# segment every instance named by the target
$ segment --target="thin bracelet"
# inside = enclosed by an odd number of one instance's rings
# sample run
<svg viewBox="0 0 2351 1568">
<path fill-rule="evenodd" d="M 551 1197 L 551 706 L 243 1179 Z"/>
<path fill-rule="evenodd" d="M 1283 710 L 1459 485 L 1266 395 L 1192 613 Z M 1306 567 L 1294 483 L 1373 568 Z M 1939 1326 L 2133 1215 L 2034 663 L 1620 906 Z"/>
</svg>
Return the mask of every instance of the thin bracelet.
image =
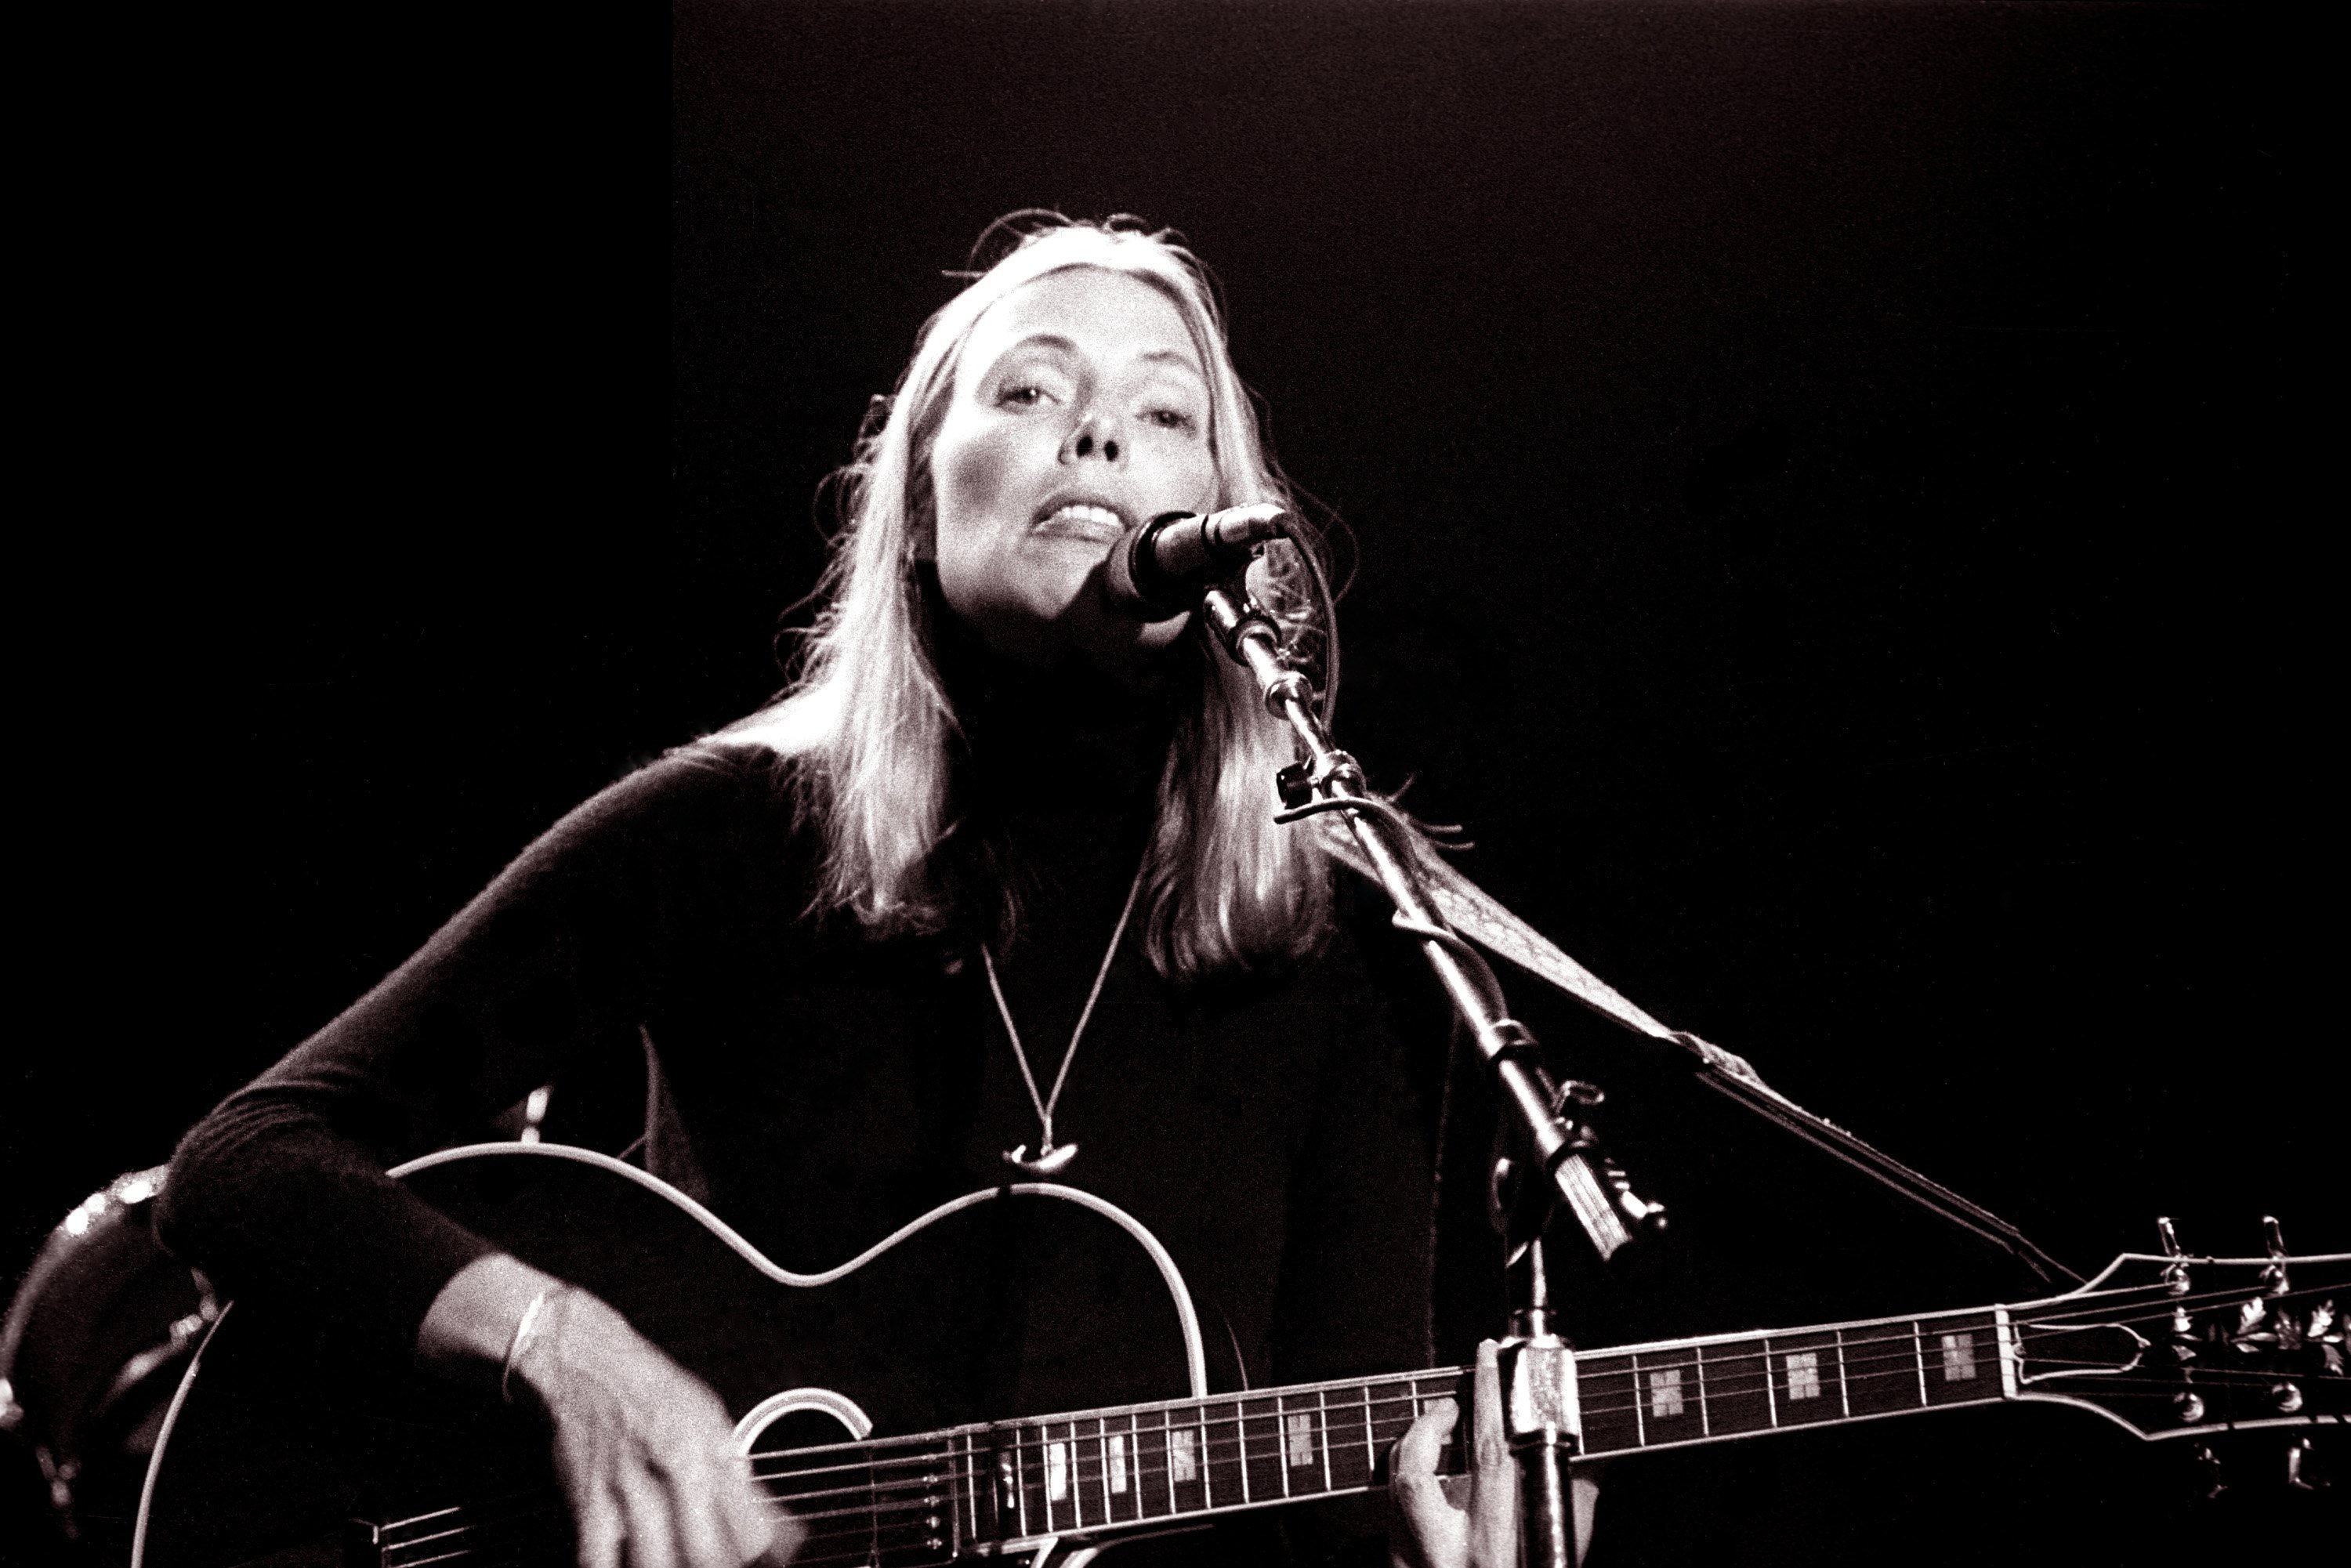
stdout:
<svg viewBox="0 0 2351 1568">
<path fill-rule="evenodd" d="M 504 1361 L 499 1387 L 505 1403 L 513 1404 L 512 1378 L 521 1354 L 536 1328 L 545 1307 L 559 1287 L 550 1286 L 541 1290 L 528 1303 L 520 1317 Z"/>
</svg>

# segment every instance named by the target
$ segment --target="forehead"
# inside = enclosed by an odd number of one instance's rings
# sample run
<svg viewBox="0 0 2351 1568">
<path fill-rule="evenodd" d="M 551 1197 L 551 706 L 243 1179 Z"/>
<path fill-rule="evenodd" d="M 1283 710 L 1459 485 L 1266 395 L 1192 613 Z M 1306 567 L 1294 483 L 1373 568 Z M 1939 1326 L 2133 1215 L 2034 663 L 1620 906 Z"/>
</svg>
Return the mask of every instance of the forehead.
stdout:
<svg viewBox="0 0 2351 1568">
<path fill-rule="evenodd" d="M 964 353 L 963 375 L 978 374 L 1008 349 L 1040 337 L 1064 339 L 1086 355 L 1113 365 L 1145 358 L 1173 360 L 1200 375 L 1200 360 L 1180 310 L 1169 298 L 1155 287 L 1134 277 L 1097 267 L 1076 267 L 1052 273 L 1027 283 L 990 307 L 975 324 Z"/>
</svg>

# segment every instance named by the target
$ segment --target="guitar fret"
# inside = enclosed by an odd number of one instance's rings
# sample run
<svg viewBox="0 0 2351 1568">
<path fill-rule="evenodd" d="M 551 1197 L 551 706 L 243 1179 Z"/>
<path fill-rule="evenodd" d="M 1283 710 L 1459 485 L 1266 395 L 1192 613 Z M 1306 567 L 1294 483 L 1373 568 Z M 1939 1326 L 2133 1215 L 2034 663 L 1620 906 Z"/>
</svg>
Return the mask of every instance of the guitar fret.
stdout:
<svg viewBox="0 0 2351 1568">
<path fill-rule="evenodd" d="M 1073 1518 L 1079 1526 L 1106 1522 L 1102 1513 L 1090 1511 L 1099 1510 L 1102 1480 L 1099 1434 L 1081 1435 L 1079 1422 L 1067 1424 L 1067 1441 L 1071 1502 Z"/>
<path fill-rule="evenodd" d="M 1843 1413 L 1842 1397 L 1834 1402 L 1828 1397 L 1823 1377 L 1840 1381 L 1836 1364 L 1836 1334 L 1813 1333 L 1771 1339 L 1770 1364 L 1783 1424 L 1801 1425 L 1838 1418 Z"/>
<path fill-rule="evenodd" d="M 1241 1419 L 1241 1407 L 1237 1402 L 1222 1402 L 1204 1407 L 1199 1435 L 1201 1470 L 1223 1506 L 1232 1506 L 1236 1500 L 1244 1505 L 1251 1500 L 1242 1447 L 1245 1427 Z"/>
<path fill-rule="evenodd" d="M 876 1522 L 881 1531 L 925 1530 L 956 1552 L 1001 1541 L 1080 1532 L 1378 1487 L 1394 1442 L 1440 1397 L 1459 1397 L 1466 1372 L 1458 1369 L 1112 1409 L 1051 1420 L 940 1435 L 943 1471 L 877 1490 L 877 1508 L 946 1503 L 947 1518 L 921 1524 Z M 1577 1362 L 1584 1451 L 1593 1456 L 2002 1398 L 2003 1364 L 1997 1310 L 1655 1345 L 1585 1355 Z M 1448 1474 L 1468 1469 L 1468 1433 L 1459 1423 L 1440 1461 Z"/>
<path fill-rule="evenodd" d="M 1042 1515 L 1042 1532 L 1050 1534 L 1055 1531 L 1054 1502 L 1057 1490 L 1066 1497 L 1066 1464 L 1059 1448 L 1052 1443 L 1050 1426 L 1040 1424 L 1036 1430 L 1039 1498 Z M 1056 1470 L 1056 1459 L 1061 1459 L 1058 1476 Z"/>
<path fill-rule="evenodd" d="M 980 1533 L 974 1434 L 963 1434 L 962 1476 L 959 1487 L 951 1487 L 951 1517 L 954 1521 L 955 1543 L 959 1551 L 966 1542 L 978 1540 Z M 965 1512 L 967 1506 L 971 1511 L 967 1520 Z"/>
<path fill-rule="evenodd" d="M 1332 1483 L 1329 1436 L 1327 1391 L 1317 1390 L 1316 1425 L 1324 1490 L 1328 1491 L 1332 1490 Z"/>
<path fill-rule="evenodd" d="M 1020 1436 L 1017 1427 L 1013 1433 L 1013 1447 L 1009 1457 L 1011 1492 L 1015 1514 L 1015 1532 L 1024 1537 L 1029 1533 L 1027 1491 L 1024 1479 L 1021 1473 Z"/>
<path fill-rule="evenodd" d="M 1750 1342 L 1698 1346 L 1698 1362 L 1705 1433 L 1711 1436 L 1730 1436 L 1770 1429 L 1772 1418 L 1768 1392 L 1768 1364 L 1761 1351 Z"/>
<path fill-rule="evenodd" d="M 1102 1509 L 1102 1519 L 1106 1522 L 1114 1517 L 1114 1486 L 1123 1490 L 1123 1454 L 1119 1455 L 1118 1475 L 1113 1473 L 1113 1457 L 1106 1418 L 1097 1417 L 1095 1439 L 1099 1462 L 1100 1498 Z"/>
<path fill-rule="evenodd" d="M 1324 1426 L 1326 1472 L 1332 1490 L 1350 1490 L 1375 1484 L 1375 1460 L 1372 1452 L 1370 1420 L 1370 1388 L 1365 1385 L 1340 1391 L 1340 1402 L 1333 1406 L 1326 1396 Z M 1359 1401 L 1362 1406 L 1360 1422 L 1351 1406 Z M 1362 1459 L 1357 1457 L 1359 1425 L 1361 1429 Z M 1333 1437 L 1334 1431 L 1345 1434 L 1343 1437 Z"/>
<path fill-rule="evenodd" d="M 1844 1374 L 1846 1414 L 1855 1416 L 1907 1413 L 1923 1407 L 1918 1395 L 1916 1323 L 1904 1323 L 1859 1328 L 1839 1336 L 1840 1360 Z"/>
<path fill-rule="evenodd" d="M 1639 1359 L 1636 1355 L 1629 1358 L 1632 1385 L 1632 1404 L 1636 1431 L 1636 1440 L 1643 1448 L 1648 1444 L 1643 1408 L 1645 1403 L 1641 1383 Z"/>
<path fill-rule="evenodd" d="M 1985 1312 L 1952 1315 L 1933 1320 L 1934 1334 L 1926 1340 L 1922 1357 L 1928 1405 L 1935 1406 L 1996 1399 L 2002 1396 L 1995 1313 Z"/>
<path fill-rule="evenodd" d="M 1693 1347 L 1663 1347 L 1635 1358 L 1635 1407 L 1646 1445 L 1698 1440 L 1706 1435 L 1698 1373 L 1700 1358 Z"/>
<path fill-rule="evenodd" d="M 1053 1429 L 1040 1422 L 1037 1427 L 1037 1510 L 1044 1518 L 1044 1532 L 1049 1536 L 1053 1531 L 1053 1459 L 1058 1452 L 1053 1447 Z M 1062 1467 L 1062 1488 L 1068 1488 L 1070 1478 L 1067 1467 Z"/>
<path fill-rule="evenodd" d="M 1599 1354 L 1577 1358 L 1579 1402 L 1583 1422 L 1583 1447 L 1588 1453 L 1606 1453 L 1638 1448 L 1641 1443 L 1635 1375 L 1630 1357 L 1620 1354 Z"/>
<path fill-rule="evenodd" d="M 1150 1492 L 1145 1481 L 1144 1457 L 1144 1434 L 1141 1427 L 1139 1413 L 1131 1412 L 1127 1417 L 1127 1430 L 1124 1436 L 1131 1472 L 1128 1484 L 1134 1519 L 1139 1521 L 1150 1517 L 1147 1501 Z"/>
<path fill-rule="evenodd" d="M 1259 1397 L 1240 1402 L 1244 1421 L 1241 1448 L 1242 1471 L 1245 1482 L 1245 1500 L 1269 1501 L 1290 1494 L 1289 1469 L 1286 1460 L 1286 1439 L 1280 1398 Z M 1253 1430 L 1257 1435 L 1254 1443 L 1249 1436 Z"/>
<path fill-rule="evenodd" d="M 1129 1418 L 1136 1519 L 1145 1521 L 1165 1516 L 1165 1512 L 1173 1511 L 1171 1502 L 1163 1511 L 1163 1484 L 1160 1479 L 1168 1474 L 1165 1436 L 1166 1412 L 1136 1411 Z"/>
</svg>

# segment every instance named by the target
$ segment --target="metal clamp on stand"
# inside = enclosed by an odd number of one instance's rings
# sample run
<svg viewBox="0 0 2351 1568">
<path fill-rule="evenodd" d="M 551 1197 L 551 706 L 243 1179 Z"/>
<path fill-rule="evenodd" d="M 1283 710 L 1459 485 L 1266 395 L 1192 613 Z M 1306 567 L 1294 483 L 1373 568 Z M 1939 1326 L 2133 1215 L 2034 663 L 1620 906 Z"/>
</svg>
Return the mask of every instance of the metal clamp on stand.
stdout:
<svg viewBox="0 0 2351 1568">
<path fill-rule="evenodd" d="M 1540 1239 L 1530 1241 L 1523 1260 L 1530 1289 L 1511 1316 L 1510 1336 L 1500 1347 L 1499 1367 L 1506 1439 L 1520 1469 L 1520 1520 L 1524 1563 L 1571 1568 L 1580 1560 L 1569 1463 L 1581 1450 L 1581 1414 L 1573 1349 L 1557 1332 L 1548 1300 Z"/>
</svg>

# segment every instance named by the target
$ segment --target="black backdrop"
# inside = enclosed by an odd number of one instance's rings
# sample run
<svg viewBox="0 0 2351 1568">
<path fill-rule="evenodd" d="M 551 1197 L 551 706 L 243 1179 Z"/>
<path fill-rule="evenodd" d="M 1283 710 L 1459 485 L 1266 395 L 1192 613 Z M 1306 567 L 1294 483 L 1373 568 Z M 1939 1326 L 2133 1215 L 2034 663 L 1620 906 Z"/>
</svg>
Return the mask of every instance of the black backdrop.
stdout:
<svg viewBox="0 0 2351 1568">
<path fill-rule="evenodd" d="M 821 559 L 811 497 L 990 217 L 1029 204 L 1178 225 L 1223 277 L 1239 359 L 1290 473 L 1353 529 L 1345 738 L 1426 815 L 1472 826 L 1468 870 L 1655 1013 L 1749 1054 L 1777 1085 L 2006 1216 L 2085 1271 L 2173 1214 L 2194 1246 L 2252 1250 L 2263 1211 L 2303 1249 L 2351 1247 L 2341 1173 L 2342 1051 L 2302 889 L 2334 883 L 2310 506 L 2321 463 L 2314 372 L 2333 345 L 2304 235 L 2304 37 L 2259 8 L 2190 5 L 805 5 L 684 3 L 671 19 L 438 28 L 392 16 L 242 36 L 142 120 L 133 194 L 65 241 L 72 355 L 47 417 L 115 440 L 72 463 L 55 627 L 35 655 L 32 965 L 9 1083 L 7 1268 L 85 1191 L 165 1155 L 184 1124 L 380 976 L 554 815 L 628 768 L 755 705 L 779 680 L 771 635 Z M 1708 1546 L 1659 1524 L 1653 1554 L 1904 1556 L 1924 1527 L 1981 1549 L 2008 1488 L 2092 1544 L 2153 1494 L 2106 1427 L 2021 1416 L 1949 1437 L 1823 1438 L 1731 1484 L 1676 1469 L 1726 1520 Z"/>
</svg>

